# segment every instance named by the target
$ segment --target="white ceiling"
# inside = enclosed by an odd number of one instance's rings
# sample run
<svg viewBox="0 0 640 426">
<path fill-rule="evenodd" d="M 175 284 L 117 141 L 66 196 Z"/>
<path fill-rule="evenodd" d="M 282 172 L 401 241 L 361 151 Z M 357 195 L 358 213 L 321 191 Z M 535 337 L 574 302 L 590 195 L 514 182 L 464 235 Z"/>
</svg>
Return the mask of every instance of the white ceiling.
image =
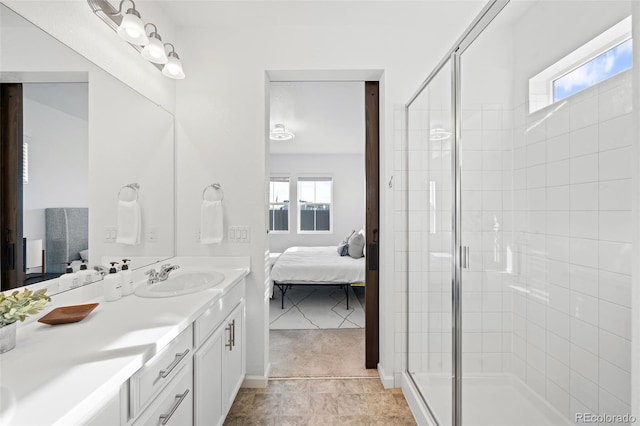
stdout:
<svg viewBox="0 0 640 426">
<path fill-rule="evenodd" d="M 295 139 L 288 141 L 270 141 L 270 153 L 341 154 L 364 154 L 365 139 L 364 82 L 272 82 L 269 87 L 270 99 L 270 127 L 280 122 L 295 134 Z"/>
</svg>

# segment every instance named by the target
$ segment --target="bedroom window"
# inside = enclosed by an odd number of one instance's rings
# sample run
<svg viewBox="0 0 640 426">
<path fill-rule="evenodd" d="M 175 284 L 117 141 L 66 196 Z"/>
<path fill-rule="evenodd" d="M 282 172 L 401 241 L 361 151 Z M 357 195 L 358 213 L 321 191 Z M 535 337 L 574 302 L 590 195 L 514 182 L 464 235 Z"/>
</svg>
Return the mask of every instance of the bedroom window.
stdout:
<svg viewBox="0 0 640 426">
<path fill-rule="evenodd" d="M 274 232 L 289 232 L 289 210 L 290 188 L 290 179 L 287 177 L 270 177 L 269 204 L 269 231 Z"/>
<path fill-rule="evenodd" d="M 298 178 L 298 232 L 330 232 L 332 228 L 332 178 L 328 177 Z"/>
</svg>

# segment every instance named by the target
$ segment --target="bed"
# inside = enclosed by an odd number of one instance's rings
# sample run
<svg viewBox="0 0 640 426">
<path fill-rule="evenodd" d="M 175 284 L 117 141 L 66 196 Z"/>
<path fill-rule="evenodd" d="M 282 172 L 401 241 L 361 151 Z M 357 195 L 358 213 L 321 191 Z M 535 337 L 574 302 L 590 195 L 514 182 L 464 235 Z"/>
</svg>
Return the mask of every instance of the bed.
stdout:
<svg viewBox="0 0 640 426">
<path fill-rule="evenodd" d="M 351 284 L 365 282 L 365 272 L 366 266 L 364 257 L 356 259 L 349 256 L 339 256 L 336 245 L 326 247 L 291 247 L 280 255 L 271 270 L 271 279 L 276 287 L 281 291 L 282 299 L 281 306 L 284 310 L 284 298 L 286 291 L 294 285 L 329 285 L 341 287 L 345 292 L 348 310 L 349 304 L 348 290 Z"/>
<path fill-rule="evenodd" d="M 88 208 L 45 208 L 46 246 L 46 271 L 49 273 L 64 273 L 66 268 L 65 262 L 80 262 L 81 258 L 81 252 L 85 252 L 88 247 Z"/>
</svg>

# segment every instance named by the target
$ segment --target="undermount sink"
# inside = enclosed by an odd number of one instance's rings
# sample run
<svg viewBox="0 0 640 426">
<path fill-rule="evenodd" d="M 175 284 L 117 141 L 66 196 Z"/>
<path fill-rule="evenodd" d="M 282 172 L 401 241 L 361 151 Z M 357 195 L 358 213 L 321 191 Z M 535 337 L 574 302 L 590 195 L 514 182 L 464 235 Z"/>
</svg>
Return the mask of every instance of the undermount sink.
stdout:
<svg viewBox="0 0 640 426">
<path fill-rule="evenodd" d="M 223 274 L 215 271 L 201 271 L 177 271 L 172 273 L 167 280 L 151 284 L 144 283 L 139 285 L 134 292 L 138 297 L 155 298 L 161 298 L 178 296 L 197 292 L 214 287 L 224 281 L 225 277 Z"/>
</svg>

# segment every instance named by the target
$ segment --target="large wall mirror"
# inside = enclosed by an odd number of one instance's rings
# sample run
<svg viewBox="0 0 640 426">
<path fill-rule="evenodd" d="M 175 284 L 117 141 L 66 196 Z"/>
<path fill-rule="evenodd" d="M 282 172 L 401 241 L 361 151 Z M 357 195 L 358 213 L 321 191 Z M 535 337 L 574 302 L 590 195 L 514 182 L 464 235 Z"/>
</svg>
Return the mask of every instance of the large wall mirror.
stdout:
<svg viewBox="0 0 640 426">
<path fill-rule="evenodd" d="M 0 180 L 1 194 L 2 260 L 0 264 L 2 291 L 54 278 L 65 272 L 67 261 L 76 271 L 84 260 L 90 269 L 109 262 L 130 259 L 133 270 L 175 256 L 174 155 L 174 116 L 6 7 L 0 4 L 0 78 L 2 105 L 0 111 L 2 176 Z"/>
</svg>

